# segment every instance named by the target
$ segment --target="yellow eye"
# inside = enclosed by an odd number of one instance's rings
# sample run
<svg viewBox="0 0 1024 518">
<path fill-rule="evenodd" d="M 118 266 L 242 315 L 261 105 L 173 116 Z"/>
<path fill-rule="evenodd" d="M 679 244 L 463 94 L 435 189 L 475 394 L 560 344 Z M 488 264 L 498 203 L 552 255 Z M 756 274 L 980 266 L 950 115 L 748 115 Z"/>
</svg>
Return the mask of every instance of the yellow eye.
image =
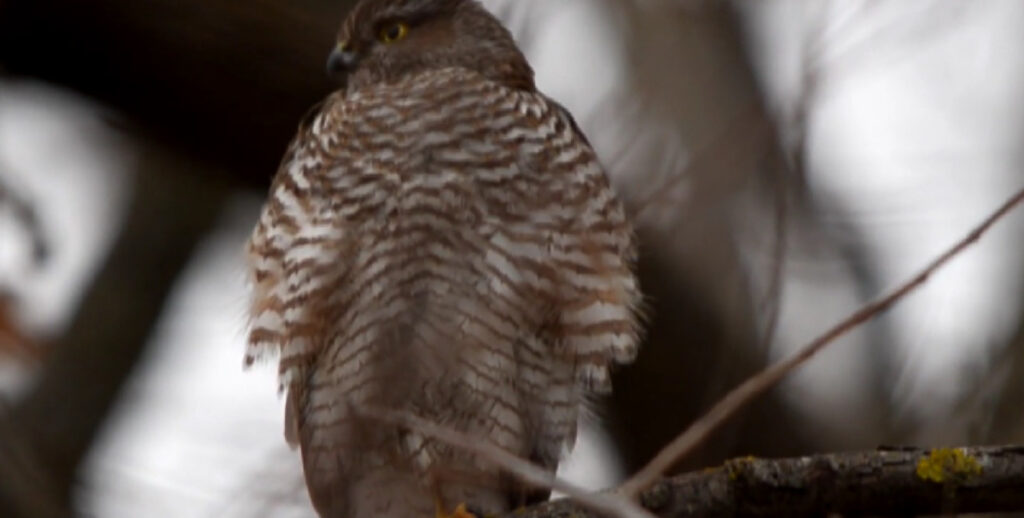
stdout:
<svg viewBox="0 0 1024 518">
<path fill-rule="evenodd" d="M 408 34 L 409 27 L 406 23 L 400 22 L 394 22 L 385 25 L 379 30 L 378 39 L 382 42 L 388 44 L 393 43 L 402 39 Z"/>
</svg>

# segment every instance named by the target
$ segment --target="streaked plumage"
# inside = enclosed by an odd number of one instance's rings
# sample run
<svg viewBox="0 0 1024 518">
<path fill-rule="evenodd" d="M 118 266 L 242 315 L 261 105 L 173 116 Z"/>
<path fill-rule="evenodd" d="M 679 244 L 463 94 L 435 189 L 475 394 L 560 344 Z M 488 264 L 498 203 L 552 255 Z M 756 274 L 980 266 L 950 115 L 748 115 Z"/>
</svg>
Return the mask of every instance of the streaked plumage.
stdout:
<svg viewBox="0 0 1024 518">
<path fill-rule="evenodd" d="M 636 308 L 640 297 L 631 268 L 635 252 L 629 224 L 593 152 L 566 111 L 534 89 L 529 68 L 502 27 L 472 0 L 363 0 L 341 30 L 366 57 L 347 74 L 347 86 L 329 97 L 301 129 L 289 148 L 248 248 L 253 291 L 248 363 L 268 353 L 279 353 L 282 388 L 288 389 L 287 435 L 301 446 L 307 481 L 317 511 L 328 517 L 421 517 L 433 512 L 436 497 L 448 508 L 462 501 L 482 513 L 500 512 L 517 503 L 522 489 L 474 457 L 408 432 L 365 420 L 357 408 L 371 406 L 407 411 L 455 429 L 484 437 L 497 446 L 554 469 L 574 437 L 578 409 L 586 393 L 609 391 L 609 366 L 633 359 L 637 346 Z M 411 24 L 409 47 L 358 48 L 380 25 L 398 18 Z"/>
</svg>

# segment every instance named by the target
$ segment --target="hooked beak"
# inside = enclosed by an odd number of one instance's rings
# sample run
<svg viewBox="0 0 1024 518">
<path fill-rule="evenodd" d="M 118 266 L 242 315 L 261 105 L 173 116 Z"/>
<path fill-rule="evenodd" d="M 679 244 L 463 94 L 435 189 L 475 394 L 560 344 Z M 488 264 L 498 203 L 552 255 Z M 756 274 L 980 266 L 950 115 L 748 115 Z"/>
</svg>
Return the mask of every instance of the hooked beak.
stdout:
<svg viewBox="0 0 1024 518">
<path fill-rule="evenodd" d="M 327 63 L 327 72 L 330 77 L 334 79 L 343 79 L 359 61 L 359 56 L 350 43 L 346 42 L 341 42 L 333 49 L 328 58 Z"/>
</svg>

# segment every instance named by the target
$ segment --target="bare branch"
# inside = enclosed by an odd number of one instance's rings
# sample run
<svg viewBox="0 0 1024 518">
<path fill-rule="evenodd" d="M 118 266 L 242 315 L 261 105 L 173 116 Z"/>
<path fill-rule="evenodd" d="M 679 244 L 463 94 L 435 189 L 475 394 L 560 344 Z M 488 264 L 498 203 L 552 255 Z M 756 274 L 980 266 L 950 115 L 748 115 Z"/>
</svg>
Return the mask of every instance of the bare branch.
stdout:
<svg viewBox="0 0 1024 518">
<path fill-rule="evenodd" d="M 661 481 L 640 495 L 640 500 L 650 511 L 663 518 L 768 517 L 818 517 L 833 514 L 848 516 L 900 516 L 1018 511 L 1024 509 L 1024 446 L 930 450 L 902 449 L 833 454 L 773 460 L 748 458 L 732 460 L 717 468 L 684 474 Z M 554 501 L 515 512 L 514 518 L 586 518 L 595 516 L 567 501 Z"/>
<path fill-rule="evenodd" d="M 481 439 L 438 425 L 407 412 L 400 412 L 379 408 L 363 408 L 356 411 L 369 418 L 410 429 L 425 436 L 457 448 L 463 449 L 491 462 L 523 482 L 532 486 L 560 491 L 583 507 L 599 513 L 625 518 L 654 518 L 654 516 L 628 498 L 612 493 L 594 493 L 559 478 L 553 473 L 526 460 L 516 456 Z"/>
<path fill-rule="evenodd" d="M 714 405 L 709 412 L 693 424 L 656 455 L 654 459 L 621 486 L 620 490 L 626 495 L 635 496 L 651 485 L 681 459 L 692 452 L 718 428 L 747 405 L 776 385 L 793 371 L 805 363 L 838 338 L 882 313 L 926 282 L 937 271 L 975 242 L 996 223 L 1024 201 L 1024 190 L 1021 190 L 966 236 L 916 275 L 881 298 L 866 305 L 813 341 L 796 354 L 768 367 L 735 388 Z"/>
<path fill-rule="evenodd" d="M 781 158 L 772 162 L 775 211 L 774 212 L 774 232 L 771 259 L 771 269 L 768 287 L 763 299 L 758 306 L 758 311 L 765 315 L 765 325 L 761 333 L 759 346 L 757 350 L 767 350 L 770 346 L 775 335 L 780 315 L 783 278 L 788 240 L 788 207 L 789 201 L 787 175 L 784 162 Z"/>
</svg>

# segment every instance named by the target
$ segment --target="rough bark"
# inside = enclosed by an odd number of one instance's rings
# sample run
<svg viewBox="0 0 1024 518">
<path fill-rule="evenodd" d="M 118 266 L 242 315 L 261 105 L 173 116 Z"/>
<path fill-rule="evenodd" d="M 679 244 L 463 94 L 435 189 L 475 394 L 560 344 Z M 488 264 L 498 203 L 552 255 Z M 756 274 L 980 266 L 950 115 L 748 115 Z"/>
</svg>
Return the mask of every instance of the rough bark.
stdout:
<svg viewBox="0 0 1024 518">
<path fill-rule="evenodd" d="M 1024 446 L 929 449 L 906 448 L 779 459 L 744 458 L 732 460 L 719 467 L 680 475 L 660 482 L 643 493 L 640 503 L 658 516 L 666 518 L 713 517 L 817 517 L 835 514 L 846 516 L 897 516 L 1024 511 Z M 592 518 L 593 513 L 566 500 L 559 500 L 515 512 L 514 518 Z"/>
</svg>

